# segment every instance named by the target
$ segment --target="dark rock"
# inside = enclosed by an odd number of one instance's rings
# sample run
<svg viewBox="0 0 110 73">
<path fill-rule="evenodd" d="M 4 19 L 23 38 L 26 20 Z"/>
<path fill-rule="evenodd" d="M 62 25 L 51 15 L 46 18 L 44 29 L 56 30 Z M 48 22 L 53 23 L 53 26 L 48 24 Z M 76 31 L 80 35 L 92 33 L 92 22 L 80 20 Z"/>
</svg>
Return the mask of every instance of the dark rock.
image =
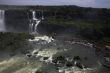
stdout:
<svg viewBox="0 0 110 73">
<path fill-rule="evenodd" d="M 34 73 L 43 73 L 43 72 L 39 70 Z"/>
<path fill-rule="evenodd" d="M 58 63 L 65 63 L 65 57 L 63 56 L 59 56 L 55 59 L 58 59 L 56 60 L 60 62 Z"/>
<path fill-rule="evenodd" d="M 26 54 L 27 57 L 31 57 L 33 55 L 29 54 Z"/>
<path fill-rule="evenodd" d="M 68 67 L 72 67 L 74 65 L 70 62 L 67 62 L 66 65 Z"/>
<path fill-rule="evenodd" d="M 103 64 L 101 65 L 109 69 L 110 69 L 110 66 L 106 65 L 107 64 Z"/>
<path fill-rule="evenodd" d="M 76 60 L 80 60 L 82 59 L 78 56 L 74 56 L 74 58 L 72 59 Z"/>
<path fill-rule="evenodd" d="M 53 59 L 52 62 L 55 63 L 59 63 L 57 62 L 64 64 L 65 62 L 66 61 L 64 56 L 60 55 L 61 56 L 55 56 L 51 59 Z"/>
<path fill-rule="evenodd" d="M 34 54 L 38 54 L 38 52 L 34 52 Z"/>
<path fill-rule="evenodd" d="M 43 57 L 43 60 L 46 60 L 50 57 Z"/>
<path fill-rule="evenodd" d="M 76 66 L 81 69 L 83 69 L 83 68 L 82 64 L 78 62 L 77 64 L 76 62 Z"/>
<path fill-rule="evenodd" d="M 57 59 L 60 60 L 64 60 L 64 57 L 62 56 L 58 56 Z"/>
<path fill-rule="evenodd" d="M 61 48 L 58 47 L 57 49 L 59 50 Z"/>
<path fill-rule="evenodd" d="M 54 59 L 54 60 L 51 61 L 56 64 L 57 62 L 58 61 Z"/>
<path fill-rule="evenodd" d="M 21 52 L 22 54 L 26 54 L 30 52 L 29 51 L 23 50 Z"/>
</svg>

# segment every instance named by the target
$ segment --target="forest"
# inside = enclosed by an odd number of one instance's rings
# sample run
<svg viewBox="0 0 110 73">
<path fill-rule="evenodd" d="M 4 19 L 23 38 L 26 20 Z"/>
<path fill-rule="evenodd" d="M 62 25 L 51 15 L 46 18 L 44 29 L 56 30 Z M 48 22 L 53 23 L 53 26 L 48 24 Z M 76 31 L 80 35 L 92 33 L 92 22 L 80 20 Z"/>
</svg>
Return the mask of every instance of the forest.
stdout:
<svg viewBox="0 0 110 73">
<path fill-rule="evenodd" d="M 93 8 L 87 7 L 89 8 L 74 6 L 0 6 L 0 8 L 5 9 L 6 11 L 6 25 L 10 23 L 11 26 L 19 27 L 20 28 L 22 26 L 24 27 L 28 22 L 28 19 L 31 18 L 31 15 L 29 10 L 36 10 L 37 16 L 38 17 L 42 16 L 42 11 L 45 18 L 45 20 L 44 20 L 40 23 L 39 27 L 46 30 L 50 35 L 55 36 L 53 33 L 63 32 L 63 30 L 68 29 L 72 29 L 69 31 L 72 31 L 71 34 L 74 34 L 75 31 L 75 35 L 77 35 L 85 39 L 99 42 L 99 41 L 103 42 L 110 43 L 110 9 L 102 8 Z M 0 36 L 0 47 L 3 47 L 4 44 L 6 48 L 6 45 L 17 44 L 18 44 L 21 39 L 21 41 L 25 41 L 23 40 L 28 38 L 25 38 L 29 36 L 25 35 L 25 33 L 21 33 L 19 37 L 19 33 L 13 34 L 11 32 L 9 33 L 2 33 L 1 31 Z M 24 23 L 24 25 L 16 25 L 15 24 L 17 20 L 16 19 L 22 20 L 20 21 Z M 13 22 L 13 18 L 14 19 L 16 20 L 14 24 Z M 28 15 L 27 16 L 27 11 L 30 14 Z M 9 43 L 6 43 L 7 41 Z M 18 43 L 14 43 L 17 42 L 19 42 Z M 6 42 L 4 41 L 6 40 Z M 20 8 L 22 9 L 19 9 Z M 15 40 L 16 39 L 18 40 Z M 5 45 L 4 43 L 5 42 Z"/>
<path fill-rule="evenodd" d="M 87 8 L 75 6 L 54 6 L 50 7 L 48 6 L 42 7 L 44 6 L 40 6 L 36 7 L 30 7 L 31 9 L 35 9 L 43 11 L 44 13 L 45 18 L 44 22 L 41 22 L 45 24 L 43 25 L 53 25 L 51 24 L 56 25 L 62 26 L 67 28 L 69 27 L 73 27 L 73 30 L 76 30 L 77 34 L 78 34 L 86 38 L 94 40 L 101 40 L 103 39 L 108 41 L 108 40 L 110 36 L 110 9 L 102 8 Z"/>
</svg>

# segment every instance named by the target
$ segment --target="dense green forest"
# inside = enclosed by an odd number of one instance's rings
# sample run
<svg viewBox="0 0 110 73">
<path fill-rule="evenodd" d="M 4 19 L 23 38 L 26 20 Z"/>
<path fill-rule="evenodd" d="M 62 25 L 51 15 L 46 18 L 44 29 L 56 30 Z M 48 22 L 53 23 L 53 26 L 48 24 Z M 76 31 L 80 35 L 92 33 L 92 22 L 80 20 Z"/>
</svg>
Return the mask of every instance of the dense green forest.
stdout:
<svg viewBox="0 0 110 73">
<path fill-rule="evenodd" d="M 9 7 L 9 9 L 7 9 L 6 8 L 6 6 L 4 6 L 0 7 L 0 8 L 4 9 L 6 9 L 6 18 L 7 23 L 13 26 L 21 27 L 21 25 L 12 25 L 15 23 L 18 23 L 16 22 L 11 21 L 11 19 L 19 19 L 24 23 L 23 27 L 25 30 L 24 26 L 29 22 L 28 19 L 32 17 L 30 10 L 36 10 L 37 15 L 35 16 L 40 17 L 42 17 L 42 11 L 45 18 L 46 19 L 42 21 L 39 26 L 43 27 L 47 30 L 52 34 L 53 32 L 56 33 L 57 33 L 56 31 L 60 32 L 61 31 L 63 32 L 63 29 L 68 29 L 71 28 L 71 31 L 75 31 L 76 32 L 75 34 L 87 39 L 97 41 L 101 41 L 110 43 L 110 9 L 102 8 L 87 8 L 75 6 L 24 6 L 23 9 L 19 9 L 17 8 L 22 8 L 22 6 L 18 7 L 20 6 L 7 6 L 7 8 Z M 3 44 L 10 45 L 14 44 L 18 44 L 20 40 L 21 41 L 24 41 L 24 39 L 27 39 L 28 35 L 24 34 L 18 34 L 4 33 L 0 33 L 0 47 L 4 47 Z M 23 21 L 26 20 L 25 22 Z M 62 29 L 62 30 L 58 30 L 61 29 Z M 11 24 L 12 22 L 13 24 Z M 6 43 L 5 41 L 6 39 Z M 74 35 L 74 32 L 73 33 Z"/>
<path fill-rule="evenodd" d="M 22 8 L 20 5 L 20 7 L 18 6 L 13 6 L 9 8 L 12 8 L 6 11 L 7 16 L 6 18 L 10 19 L 10 16 L 12 20 L 15 19 L 20 19 L 23 24 L 19 26 L 26 26 L 27 28 L 26 24 L 29 23 L 28 20 L 28 18 L 31 18 L 31 15 L 30 10 L 36 10 L 37 16 L 38 18 L 42 16 L 42 11 L 43 13 L 43 14 L 45 18 L 45 19 L 42 23 L 41 25 L 47 25 L 51 27 L 51 25 L 54 26 L 52 25 L 57 25 L 65 27 L 70 27 L 77 28 L 73 30 L 78 30 L 75 32 L 77 32 L 81 35 L 87 38 L 93 39 L 97 40 L 95 39 L 102 39 L 104 37 L 109 38 L 110 36 L 110 9 L 102 8 L 87 8 L 75 6 L 28 6 L 26 7 L 25 5 L 22 10 L 17 9 L 18 8 Z M 17 22 L 18 21 L 14 22 L 17 23 Z M 8 24 L 10 23 L 8 22 L 7 22 Z M 15 27 L 17 26 L 18 28 L 17 24 Z M 12 9 L 15 8 L 16 8 L 16 9 Z M 9 21 L 11 20 L 6 20 Z M 25 19 L 25 23 L 24 21 Z M 30 15 L 27 15 L 28 14 Z"/>
<path fill-rule="evenodd" d="M 35 38 L 31 35 L 27 33 L 19 33 L 5 32 L 0 32 L 0 50 L 7 50 L 5 49 L 13 50 L 13 51 L 21 48 L 22 47 L 23 48 L 28 45 L 28 41 L 26 40 L 31 39 Z"/>
<path fill-rule="evenodd" d="M 67 27 L 73 27 L 73 30 L 76 30 L 77 33 L 82 36 L 89 39 L 96 40 L 101 40 L 103 39 L 108 41 L 108 39 L 110 36 L 110 9 L 102 8 L 88 8 L 73 6 L 56 6 L 48 7 L 50 6 L 43 7 L 37 6 L 39 7 L 29 7 L 32 9 L 41 10 L 41 11 L 43 10 L 45 18 L 44 23 L 43 21 L 44 25 L 57 25 Z"/>
</svg>

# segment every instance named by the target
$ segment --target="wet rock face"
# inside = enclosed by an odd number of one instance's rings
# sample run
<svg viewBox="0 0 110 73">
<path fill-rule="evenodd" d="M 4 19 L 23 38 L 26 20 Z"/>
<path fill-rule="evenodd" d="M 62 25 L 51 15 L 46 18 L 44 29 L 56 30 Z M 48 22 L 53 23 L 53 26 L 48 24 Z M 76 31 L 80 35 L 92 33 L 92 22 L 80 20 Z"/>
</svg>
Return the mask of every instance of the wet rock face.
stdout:
<svg viewBox="0 0 110 73">
<path fill-rule="evenodd" d="M 66 61 L 64 56 L 60 55 L 59 56 L 55 56 L 52 58 L 52 62 L 55 63 L 61 63 L 62 64 L 66 62 L 64 61 Z"/>
<path fill-rule="evenodd" d="M 66 65 L 68 67 L 72 67 L 73 65 L 73 63 L 71 62 L 67 62 Z"/>
<path fill-rule="evenodd" d="M 34 54 L 38 54 L 37 50 L 36 52 L 32 53 Z"/>
<path fill-rule="evenodd" d="M 34 72 L 35 73 L 45 73 L 39 70 Z"/>
<path fill-rule="evenodd" d="M 52 62 L 56 64 L 57 62 L 57 60 L 52 60 Z"/>
<path fill-rule="evenodd" d="M 76 65 L 78 68 L 83 69 L 83 67 L 81 63 L 77 62 Z"/>
<path fill-rule="evenodd" d="M 27 57 L 31 57 L 33 55 L 29 54 L 26 54 Z"/>
<path fill-rule="evenodd" d="M 82 59 L 78 56 L 74 56 L 74 58 L 72 59 L 76 60 L 80 60 Z"/>
<path fill-rule="evenodd" d="M 46 60 L 50 57 L 43 57 L 43 60 Z"/>
<path fill-rule="evenodd" d="M 81 69 L 83 69 L 83 65 L 80 63 L 81 59 L 79 56 L 74 56 L 74 58 L 70 61 L 71 60 L 66 60 L 66 58 L 64 56 L 60 55 L 55 55 L 52 60 L 53 64 L 54 62 L 56 67 L 60 67 L 67 66 L 65 67 L 70 68 L 74 66 L 75 66 Z"/>
</svg>

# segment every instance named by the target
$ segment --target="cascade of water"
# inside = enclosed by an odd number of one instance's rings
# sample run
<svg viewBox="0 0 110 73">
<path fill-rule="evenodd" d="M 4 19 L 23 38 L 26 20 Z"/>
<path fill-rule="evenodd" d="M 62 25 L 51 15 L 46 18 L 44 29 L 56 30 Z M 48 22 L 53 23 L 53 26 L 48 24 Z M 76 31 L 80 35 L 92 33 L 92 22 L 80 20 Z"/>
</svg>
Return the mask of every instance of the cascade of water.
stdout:
<svg viewBox="0 0 110 73">
<path fill-rule="evenodd" d="M 41 19 L 45 19 L 44 18 L 42 15 L 42 18 L 40 19 L 39 20 L 36 16 L 36 11 L 33 10 L 32 13 L 32 19 L 30 20 L 30 24 L 29 28 L 30 26 L 30 31 L 31 33 L 35 33 L 36 35 L 37 31 L 37 27 L 38 25 L 41 21 Z"/>
<path fill-rule="evenodd" d="M 0 31 L 4 31 L 5 29 L 5 25 L 4 21 L 5 17 L 5 11 L 4 10 L 0 10 Z"/>
<path fill-rule="evenodd" d="M 32 11 L 32 15 L 33 19 L 34 20 L 38 19 L 36 17 L 36 11 Z"/>
<path fill-rule="evenodd" d="M 42 20 L 44 20 L 43 10 L 42 13 Z"/>
<path fill-rule="evenodd" d="M 85 73 L 85 68 L 83 64 L 82 63 L 82 67 L 84 72 Z"/>
<path fill-rule="evenodd" d="M 41 20 L 37 20 L 34 28 L 34 32 L 37 32 L 37 28 L 38 24 L 42 21 Z"/>
</svg>

